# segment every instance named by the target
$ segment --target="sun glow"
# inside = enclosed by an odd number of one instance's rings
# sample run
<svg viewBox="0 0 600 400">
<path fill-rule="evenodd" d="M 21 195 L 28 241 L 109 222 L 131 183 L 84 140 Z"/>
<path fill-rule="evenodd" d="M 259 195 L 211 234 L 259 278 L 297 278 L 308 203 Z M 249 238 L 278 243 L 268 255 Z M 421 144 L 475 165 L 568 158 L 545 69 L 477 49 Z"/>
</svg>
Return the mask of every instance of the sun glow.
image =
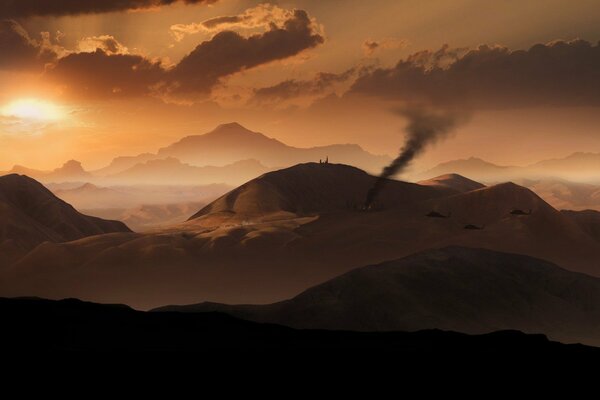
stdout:
<svg viewBox="0 0 600 400">
<path fill-rule="evenodd" d="M 11 117 L 25 120 L 44 121 L 57 121 L 63 119 L 65 115 L 61 107 L 46 101 L 35 99 L 20 99 L 12 102 L 3 107 L 0 111 L 0 114 L 6 117 Z"/>
</svg>

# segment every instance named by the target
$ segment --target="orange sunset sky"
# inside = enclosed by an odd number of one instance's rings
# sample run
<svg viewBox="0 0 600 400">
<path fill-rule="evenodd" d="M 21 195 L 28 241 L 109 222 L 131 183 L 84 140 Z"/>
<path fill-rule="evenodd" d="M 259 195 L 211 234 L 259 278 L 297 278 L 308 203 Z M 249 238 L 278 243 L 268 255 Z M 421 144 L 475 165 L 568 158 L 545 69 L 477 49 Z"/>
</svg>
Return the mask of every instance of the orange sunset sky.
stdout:
<svg viewBox="0 0 600 400">
<path fill-rule="evenodd" d="M 449 159 L 477 156 L 500 164 L 525 164 L 578 151 L 600 152 L 600 30 L 598 1 L 521 0 L 517 1 L 309 0 L 260 2 L 248 0 L 108 0 L 104 1 L 46 0 L 3 1 L 0 12 L 0 170 L 9 170 L 15 163 L 41 169 L 53 169 L 69 159 L 79 159 L 87 169 L 104 167 L 115 156 L 152 152 L 187 135 L 205 133 L 221 123 L 234 121 L 291 145 L 303 147 L 334 143 L 356 143 L 373 153 L 394 155 L 402 144 L 404 120 L 393 110 L 411 103 L 465 113 L 465 120 L 448 139 L 437 143 L 417 160 L 417 166 L 430 166 Z"/>
</svg>

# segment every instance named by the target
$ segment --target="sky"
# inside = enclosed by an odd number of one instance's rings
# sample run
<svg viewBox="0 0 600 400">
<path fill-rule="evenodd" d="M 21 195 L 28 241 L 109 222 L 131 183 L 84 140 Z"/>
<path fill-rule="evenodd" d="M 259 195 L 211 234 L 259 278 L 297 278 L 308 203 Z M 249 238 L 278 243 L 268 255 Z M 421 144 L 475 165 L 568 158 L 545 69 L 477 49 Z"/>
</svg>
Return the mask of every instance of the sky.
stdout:
<svg viewBox="0 0 600 400">
<path fill-rule="evenodd" d="M 461 115 L 461 123 L 445 138 L 434 143 L 416 161 L 415 168 L 425 168 L 447 160 L 477 156 L 499 164 L 523 165 L 547 158 L 562 157 L 577 151 L 600 152 L 600 45 L 600 8 L 597 1 L 492 1 L 333 0 L 261 1 L 237 0 L 7 0 L 0 5 L 0 170 L 8 170 L 15 164 L 50 170 L 70 159 L 80 160 L 87 169 L 101 168 L 117 156 L 152 152 L 185 136 L 207 132 L 219 124 L 233 121 L 294 146 L 306 147 L 334 143 L 356 143 L 373 153 L 394 155 L 403 144 L 405 122 L 399 109 L 419 107 Z"/>
</svg>

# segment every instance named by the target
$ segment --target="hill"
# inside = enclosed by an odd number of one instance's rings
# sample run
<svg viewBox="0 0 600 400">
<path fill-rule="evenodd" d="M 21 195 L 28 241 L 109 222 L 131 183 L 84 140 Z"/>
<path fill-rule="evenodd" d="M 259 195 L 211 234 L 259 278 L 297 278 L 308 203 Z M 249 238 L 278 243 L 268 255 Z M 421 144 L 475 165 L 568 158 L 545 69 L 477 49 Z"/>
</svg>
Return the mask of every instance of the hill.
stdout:
<svg viewBox="0 0 600 400">
<path fill-rule="evenodd" d="M 105 220 L 80 214 L 71 206 L 58 198 L 42 185 L 33 179 L 26 176 L 12 174 L 0 177 L 0 245 L 3 257 L 10 254 L 14 256 L 32 248 L 45 241 L 58 242 L 63 242 L 99 234 L 115 232 L 131 232 L 122 222 Z"/>
<path fill-rule="evenodd" d="M 442 163 L 433 168 L 418 175 L 422 181 L 434 177 L 449 174 L 458 174 L 463 176 L 467 176 L 478 181 L 491 182 L 497 182 L 507 180 L 512 178 L 515 170 L 519 167 L 500 166 L 475 157 L 471 157 L 467 159 L 452 160 Z"/>
<path fill-rule="evenodd" d="M 63 182 L 67 181 L 74 182 L 85 181 L 89 179 L 92 175 L 88 172 L 84 170 L 80 162 L 75 160 L 69 160 L 61 166 L 51 171 L 45 171 L 32 169 L 24 166 L 16 165 L 9 171 L 1 174 L 4 175 L 9 175 L 14 174 L 21 175 L 25 175 L 37 180 L 45 182 Z"/>
<path fill-rule="evenodd" d="M 414 331 L 433 328 L 479 334 L 499 330 L 513 329 L 533 333 L 543 333 L 557 340 L 600 345 L 600 279 L 567 271 L 555 265 L 535 258 L 480 249 L 451 247 L 424 252 L 396 260 L 355 270 L 310 289 L 287 301 L 263 306 L 231 306 L 207 303 L 188 306 L 162 308 L 157 311 L 200 312 L 217 311 L 253 321 L 276 323 L 302 329 L 355 330 L 364 331 Z"/>
<path fill-rule="evenodd" d="M 290 297 L 308 288 L 356 268 L 399 258 L 424 250 L 452 246 L 479 248 L 526 255 L 547 260 L 567 269 L 600 276 L 600 247 L 596 238 L 580 224 L 552 207 L 530 190 L 512 183 L 500 184 L 463 193 L 435 187 L 392 181 L 384 188 L 377 208 L 365 212 L 359 204 L 376 178 L 350 166 L 309 163 L 265 174 L 234 190 L 210 204 L 185 223 L 142 234 L 92 237 L 63 244 L 44 243 L 13 263 L 10 270 L 0 276 L 0 296 L 35 295 L 48 298 L 76 297 L 101 302 L 122 302 L 141 308 L 209 301 L 224 303 L 270 303 Z"/>
<path fill-rule="evenodd" d="M 342 211 L 359 210 L 364 204 L 366 193 L 375 184 L 376 178 L 357 168 L 342 164 L 322 163 L 306 163 L 265 174 L 248 182 L 226 194 L 209 205 L 190 218 L 195 219 L 211 214 L 235 214 L 248 217 L 280 212 L 286 212 L 298 215 L 311 215 Z M 450 194 L 445 188 L 433 188 L 405 182 L 390 180 L 376 206 L 388 208 L 400 206 Z"/>
<path fill-rule="evenodd" d="M 583 231 L 587 233 L 592 237 L 599 241 L 600 241 L 600 212 L 595 210 L 586 210 L 578 211 L 566 210 L 562 210 L 561 213 L 576 223 Z"/>
<path fill-rule="evenodd" d="M 119 305 L 106 305 L 87 303 L 75 300 L 52 301 L 32 298 L 22 299 L 0 299 L 0 311 L 4 324 L 0 334 L 0 348 L 3 353 L 25 353 L 55 351 L 107 351 L 116 352 L 149 351 L 153 352 L 178 351 L 211 353 L 235 351 L 276 351 L 299 352 L 312 351 L 318 357 L 322 351 L 342 350 L 354 354 L 373 354 L 373 352 L 448 353 L 456 354 L 481 353 L 504 355 L 509 354 L 532 354 L 599 353 L 598 349 L 580 345 L 566 345 L 550 341 L 544 335 L 526 335 L 520 332 L 508 331 L 476 336 L 437 330 L 416 332 L 364 333 L 341 331 L 309 331 L 244 321 L 219 313 L 194 314 L 168 313 L 144 313 Z"/>
<path fill-rule="evenodd" d="M 461 175 L 452 173 L 453 174 L 446 174 L 442 175 L 426 180 L 418 182 L 419 185 L 421 185 L 447 188 L 461 193 L 483 188 L 485 185 L 462 176 Z"/>
</svg>

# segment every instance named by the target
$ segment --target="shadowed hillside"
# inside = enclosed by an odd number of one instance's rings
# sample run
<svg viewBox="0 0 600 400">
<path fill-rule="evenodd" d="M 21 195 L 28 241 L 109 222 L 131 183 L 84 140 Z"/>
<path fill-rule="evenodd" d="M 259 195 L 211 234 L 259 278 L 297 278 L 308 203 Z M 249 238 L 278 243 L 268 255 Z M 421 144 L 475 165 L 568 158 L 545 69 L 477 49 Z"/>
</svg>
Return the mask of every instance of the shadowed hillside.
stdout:
<svg viewBox="0 0 600 400">
<path fill-rule="evenodd" d="M 416 254 L 405 258 L 355 270 L 310 289 L 288 301 L 262 306 L 232 306 L 208 303 L 177 307 L 162 307 L 159 311 L 201 312 L 212 311 L 226 312 L 237 317 L 256 321 L 282 324 L 297 328 L 372 331 L 411 331 L 434 328 L 472 333 L 483 333 L 497 330 L 514 329 L 534 333 L 542 333 L 561 341 L 600 344 L 600 279 L 567 271 L 547 262 L 529 257 L 478 249 L 452 247 Z"/>
</svg>

